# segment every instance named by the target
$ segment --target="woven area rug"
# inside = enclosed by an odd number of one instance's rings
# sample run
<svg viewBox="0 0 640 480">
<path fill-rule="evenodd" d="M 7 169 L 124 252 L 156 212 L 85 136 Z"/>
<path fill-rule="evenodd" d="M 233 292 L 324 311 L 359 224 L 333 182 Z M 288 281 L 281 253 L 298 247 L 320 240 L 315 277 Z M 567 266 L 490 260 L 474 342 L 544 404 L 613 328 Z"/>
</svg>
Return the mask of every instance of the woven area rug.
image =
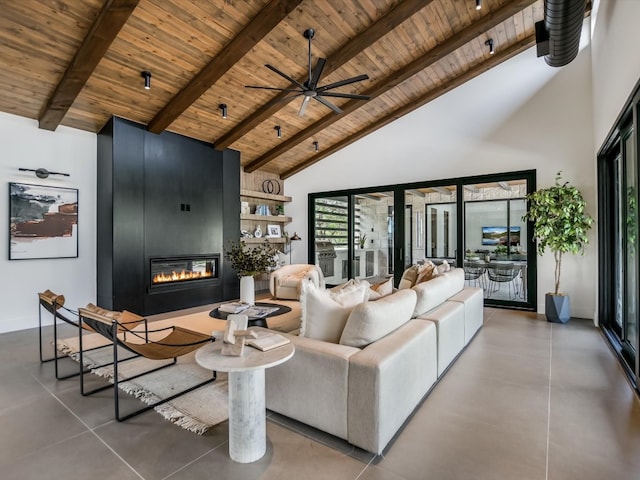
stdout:
<svg viewBox="0 0 640 480">
<path fill-rule="evenodd" d="M 228 402 L 227 373 L 218 372 L 216 381 L 185 394 L 169 402 L 156 406 L 154 410 L 170 421 L 183 428 L 201 435 L 213 426 L 228 419 Z M 212 372 L 204 369 L 195 362 L 195 352 L 178 358 L 177 364 L 126 382 L 119 383 L 119 389 L 136 397 L 146 404 L 151 404 L 174 393 L 211 378 Z M 94 374 L 107 379 L 113 384 L 113 366 L 95 368 L 112 360 L 112 347 L 102 336 L 91 334 L 83 337 L 83 362 Z M 144 358 L 137 358 L 118 363 L 118 378 L 126 378 L 170 362 L 149 360 Z M 79 362 L 79 346 L 77 337 L 58 340 L 58 350 Z M 125 350 L 119 349 L 119 359 L 132 356 Z"/>
</svg>

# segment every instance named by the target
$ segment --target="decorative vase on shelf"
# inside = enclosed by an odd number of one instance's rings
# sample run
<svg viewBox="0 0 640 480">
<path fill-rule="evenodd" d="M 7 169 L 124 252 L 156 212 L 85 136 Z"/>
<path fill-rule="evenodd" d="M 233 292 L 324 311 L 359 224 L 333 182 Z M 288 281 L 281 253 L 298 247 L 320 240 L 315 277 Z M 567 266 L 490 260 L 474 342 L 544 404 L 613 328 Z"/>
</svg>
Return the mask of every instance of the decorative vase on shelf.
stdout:
<svg viewBox="0 0 640 480">
<path fill-rule="evenodd" d="M 240 279 L 240 302 L 246 303 L 250 305 L 255 305 L 255 284 L 253 276 L 242 276 Z"/>
</svg>

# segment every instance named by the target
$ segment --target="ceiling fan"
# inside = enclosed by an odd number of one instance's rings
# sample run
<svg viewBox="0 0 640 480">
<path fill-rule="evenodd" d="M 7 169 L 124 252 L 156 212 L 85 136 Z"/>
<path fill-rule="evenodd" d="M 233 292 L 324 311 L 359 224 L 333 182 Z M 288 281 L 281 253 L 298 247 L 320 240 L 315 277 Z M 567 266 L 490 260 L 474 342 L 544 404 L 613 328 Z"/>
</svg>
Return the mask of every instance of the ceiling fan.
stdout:
<svg viewBox="0 0 640 480">
<path fill-rule="evenodd" d="M 287 101 L 293 98 L 300 96 L 304 97 L 298 113 L 299 116 L 304 116 L 308 103 L 312 98 L 339 114 L 343 112 L 340 108 L 325 98 L 324 97 L 344 98 L 362 100 L 369 100 L 370 96 L 366 95 L 352 94 L 333 92 L 328 91 L 339 87 L 369 79 L 368 75 L 364 74 L 322 86 L 317 86 L 326 62 L 326 58 L 318 58 L 315 68 L 312 73 L 311 59 L 311 45 L 315 32 L 313 29 L 309 28 L 303 32 L 303 36 L 308 39 L 308 80 L 302 84 L 271 65 L 267 64 L 265 66 L 290 82 L 298 88 L 283 88 L 260 86 L 245 86 L 248 88 L 274 90 L 293 93 L 294 94 L 275 101 Z"/>
</svg>

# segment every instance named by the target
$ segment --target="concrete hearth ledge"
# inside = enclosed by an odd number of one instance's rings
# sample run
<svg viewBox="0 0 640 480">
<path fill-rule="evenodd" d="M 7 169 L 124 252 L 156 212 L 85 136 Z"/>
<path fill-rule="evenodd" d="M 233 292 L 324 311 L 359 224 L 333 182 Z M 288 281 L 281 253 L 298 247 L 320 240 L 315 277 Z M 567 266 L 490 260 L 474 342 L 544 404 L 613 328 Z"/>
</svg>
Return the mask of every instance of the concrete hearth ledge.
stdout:
<svg viewBox="0 0 640 480">
<path fill-rule="evenodd" d="M 168 326 L 176 325 L 209 335 L 214 331 L 224 331 L 227 321 L 215 319 L 209 316 L 209 312 L 224 302 L 217 303 L 149 316 L 148 319 L 153 322 L 154 328 L 160 328 Z M 261 298 L 258 294 L 255 300 L 260 302 L 275 303 L 290 307 L 291 311 L 281 315 L 267 318 L 268 327 L 273 330 L 284 332 L 290 332 L 296 330 L 300 327 L 300 323 L 301 311 L 299 302 L 290 300 L 273 300 L 268 296 Z"/>
</svg>

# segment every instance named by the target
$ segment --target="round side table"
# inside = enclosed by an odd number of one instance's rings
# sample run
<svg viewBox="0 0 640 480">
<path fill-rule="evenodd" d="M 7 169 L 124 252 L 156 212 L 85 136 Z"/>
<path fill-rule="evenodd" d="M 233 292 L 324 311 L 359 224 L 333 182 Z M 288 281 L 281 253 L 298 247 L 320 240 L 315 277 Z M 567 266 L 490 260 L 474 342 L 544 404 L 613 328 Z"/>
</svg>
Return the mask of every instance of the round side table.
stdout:
<svg viewBox="0 0 640 480">
<path fill-rule="evenodd" d="M 240 463 L 250 463 L 259 459 L 266 453 L 265 382 L 265 369 L 278 365 L 290 359 L 294 354 L 295 349 L 292 343 L 274 349 L 266 352 L 262 352 L 249 346 L 245 347 L 243 357 L 221 355 L 222 342 L 214 342 L 203 347 L 196 352 L 196 362 L 201 366 L 209 370 L 228 372 L 229 404 L 229 454 L 231 459 Z"/>
</svg>

